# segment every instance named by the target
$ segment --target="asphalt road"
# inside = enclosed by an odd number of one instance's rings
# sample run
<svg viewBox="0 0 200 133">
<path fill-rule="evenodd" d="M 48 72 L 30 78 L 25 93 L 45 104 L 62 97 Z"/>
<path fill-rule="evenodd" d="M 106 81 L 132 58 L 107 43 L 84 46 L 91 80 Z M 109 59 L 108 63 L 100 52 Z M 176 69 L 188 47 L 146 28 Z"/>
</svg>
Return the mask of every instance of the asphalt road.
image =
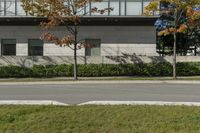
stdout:
<svg viewBox="0 0 200 133">
<path fill-rule="evenodd" d="M 72 104 L 76 104 L 91 101 L 111 101 L 109 100 L 116 101 L 159 101 L 182 102 L 200 102 L 200 84 L 168 84 L 164 83 L 160 84 L 137 84 L 133 83 L 123 84 L 116 83 L 112 84 L 100 84 L 74 84 L 52 85 L 0 85 L 0 100 L 54 100 L 65 103 Z"/>
</svg>

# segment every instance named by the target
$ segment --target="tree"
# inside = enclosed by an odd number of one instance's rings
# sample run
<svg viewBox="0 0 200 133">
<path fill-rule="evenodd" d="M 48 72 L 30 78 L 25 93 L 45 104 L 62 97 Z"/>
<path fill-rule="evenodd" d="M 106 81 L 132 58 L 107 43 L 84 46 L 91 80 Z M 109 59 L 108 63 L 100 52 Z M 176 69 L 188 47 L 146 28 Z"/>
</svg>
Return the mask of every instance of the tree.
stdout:
<svg viewBox="0 0 200 133">
<path fill-rule="evenodd" d="M 87 12 L 84 12 L 87 6 L 88 7 L 89 6 L 91 2 L 101 2 L 101 0 L 33 0 L 35 1 L 29 0 L 22 0 L 22 5 L 24 9 L 27 13 L 31 15 L 36 16 L 46 17 L 47 21 L 42 22 L 41 24 L 44 28 L 49 30 L 49 29 L 62 25 L 66 27 L 67 33 L 61 39 L 57 36 L 50 32 L 46 32 L 40 37 L 44 40 L 53 42 L 57 45 L 71 48 L 74 52 L 74 80 L 77 80 L 77 50 L 87 47 L 91 47 L 91 44 L 86 44 L 84 40 L 85 39 L 79 39 L 79 27 L 81 23 L 81 18 L 85 15 L 90 13 L 94 13 L 105 14 L 103 13 L 112 11 L 112 8 L 109 8 L 99 9 L 96 7 L 91 8 L 91 10 Z"/>
<path fill-rule="evenodd" d="M 149 5 L 145 8 L 146 10 L 145 14 L 148 15 L 154 15 L 154 12 L 158 12 L 160 13 L 160 17 L 159 18 L 155 23 L 156 28 L 158 32 L 158 36 L 166 36 L 172 34 L 173 34 L 173 53 L 174 57 L 173 60 L 173 78 L 176 79 L 176 55 L 177 37 L 177 33 L 183 33 L 190 29 L 191 29 L 199 22 L 200 18 L 200 1 L 198 0 L 152 0 Z"/>
</svg>

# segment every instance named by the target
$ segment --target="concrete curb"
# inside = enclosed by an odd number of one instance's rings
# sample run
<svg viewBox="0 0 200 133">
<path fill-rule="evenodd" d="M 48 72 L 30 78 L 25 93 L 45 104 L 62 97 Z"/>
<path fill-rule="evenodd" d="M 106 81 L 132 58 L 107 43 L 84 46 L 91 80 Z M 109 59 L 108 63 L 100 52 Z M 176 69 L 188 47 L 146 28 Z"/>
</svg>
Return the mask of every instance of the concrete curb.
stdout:
<svg viewBox="0 0 200 133">
<path fill-rule="evenodd" d="M 78 104 L 79 106 L 86 105 L 159 105 L 164 106 L 162 105 L 175 106 L 184 106 L 182 105 L 187 106 L 200 106 L 200 102 L 174 102 L 158 101 L 88 101 L 90 102 L 86 102 L 84 103 Z"/>
<path fill-rule="evenodd" d="M 55 101 L 49 100 L 0 100 L 0 105 L 54 105 L 63 106 L 67 106 L 68 104 L 63 103 Z"/>
<path fill-rule="evenodd" d="M 51 81 L 31 82 L 27 81 L 29 82 L 0 82 L 0 85 L 35 85 L 33 84 L 38 85 L 43 85 L 56 84 L 54 85 L 59 84 L 114 84 L 116 83 L 127 84 L 131 83 L 130 84 L 134 83 L 137 84 L 164 84 L 162 83 L 171 84 L 200 84 L 200 80 L 132 80 L 134 81 L 130 80 L 88 80 L 86 81 Z"/>
<path fill-rule="evenodd" d="M 158 101 L 90 101 L 88 102 L 77 104 L 78 106 L 91 105 L 154 105 L 165 106 L 163 105 L 172 106 L 200 106 L 200 102 L 176 102 Z M 69 106 L 71 105 L 55 101 L 49 100 L 0 100 L 0 105 L 47 105 L 64 106 Z"/>
</svg>

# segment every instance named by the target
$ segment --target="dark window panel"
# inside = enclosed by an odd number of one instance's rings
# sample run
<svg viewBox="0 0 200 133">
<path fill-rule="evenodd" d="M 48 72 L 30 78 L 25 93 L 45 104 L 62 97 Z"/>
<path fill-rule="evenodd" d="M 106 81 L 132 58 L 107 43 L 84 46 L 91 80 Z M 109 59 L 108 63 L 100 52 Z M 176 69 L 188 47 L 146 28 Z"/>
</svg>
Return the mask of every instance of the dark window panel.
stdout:
<svg viewBox="0 0 200 133">
<path fill-rule="evenodd" d="M 14 39 L 2 39 L 1 44 L 1 55 L 4 56 L 16 56 L 16 40 Z"/>
<path fill-rule="evenodd" d="M 43 56 L 43 41 L 39 39 L 30 39 L 28 42 L 28 55 L 31 56 Z"/>
<path fill-rule="evenodd" d="M 88 56 L 101 56 L 101 47 L 100 49 L 101 45 L 101 39 L 87 39 L 85 40 L 86 44 L 92 45 L 92 47 L 90 48 L 86 48 L 85 51 L 85 55 Z"/>
</svg>

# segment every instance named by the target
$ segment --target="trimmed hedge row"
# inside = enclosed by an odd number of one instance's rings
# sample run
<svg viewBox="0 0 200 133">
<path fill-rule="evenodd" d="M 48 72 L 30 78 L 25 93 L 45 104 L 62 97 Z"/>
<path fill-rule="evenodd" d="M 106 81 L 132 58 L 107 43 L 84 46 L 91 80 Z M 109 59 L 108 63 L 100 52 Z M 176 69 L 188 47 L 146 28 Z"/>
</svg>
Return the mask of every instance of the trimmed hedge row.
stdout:
<svg viewBox="0 0 200 133">
<path fill-rule="evenodd" d="M 78 65 L 78 76 L 84 77 L 105 76 L 172 76 L 172 65 L 169 63 L 149 63 L 147 64 L 96 64 Z M 68 65 L 64 64 L 62 65 L 47 65 L 49 66 L 36 65 L 31 68 L 20 67 L 16 66 L 1 66 L 0 69 L 0 78 L 15 77 L 62 77 L 64 76 L 69 77 L 73 76 L 73 65 Z M 193 62 L 188 62 L 186 63 L 177 63 L 177 75 L 182 76 L 187 76 L 200 75 L 200 62 L 192 63 Z"/>
</svg>

